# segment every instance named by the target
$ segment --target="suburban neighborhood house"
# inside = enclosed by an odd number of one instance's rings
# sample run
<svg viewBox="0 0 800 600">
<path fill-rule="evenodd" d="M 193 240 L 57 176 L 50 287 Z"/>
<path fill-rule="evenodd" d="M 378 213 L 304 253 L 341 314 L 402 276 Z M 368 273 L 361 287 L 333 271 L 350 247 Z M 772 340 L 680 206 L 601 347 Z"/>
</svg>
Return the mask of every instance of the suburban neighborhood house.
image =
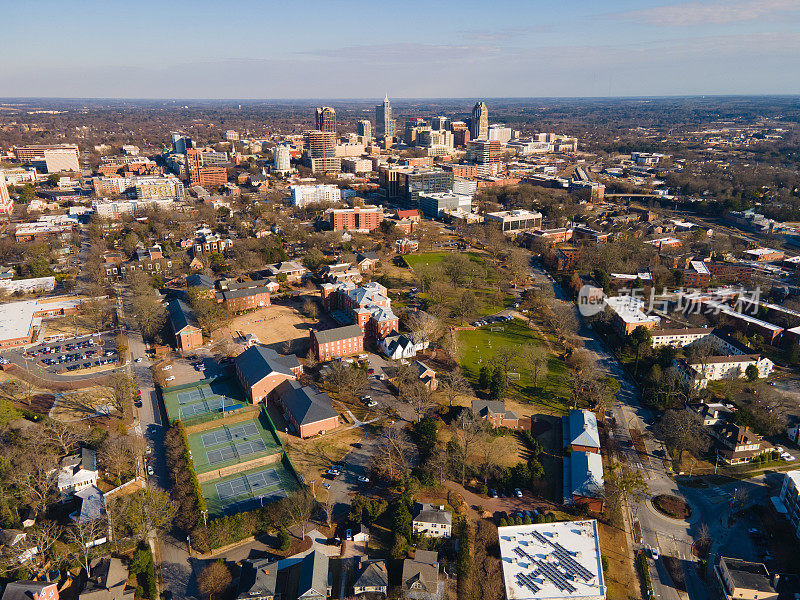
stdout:
<svg viewBox="0 0 800 600">
<path fill-rule="evenodd" d="M 329 557 L 319 549 L 315 549 L 301 557 L 291 557 L 276 561 L 269 559 L 251 559 L 243 561 L 236 600 L 287 600 L 291 598 L 306 600 L 324 600 L 330 595 L 329 580 Z"/>
<path fill-rule="evenodd" d="M 434 551 L 416 550 L 413 559 L 407 558 L 403 561 L 402 586 L 405 596 L 413 600 L 439 600 L 443 597 L 444 585 L 439 578 L 438 552 Z"/>
<path fill-rule="evenodd" d="M 283 356 L 271 349 L 260 346 L 251 346 L 234 359 L 234 366 L 238 379 L 251 403 L 265 402 L 278 385 L 288 379 L 296 379 L 302 372 L 302 366 L 295 355 Z"/>
<path fill-rule="evenodd" d="M 135 588 L 127 586 L 127 580 L 129 575 L 128 570 L 119 558 L 101 557 L 93 560 L 90 567 L 90 575 L 87 580 L 86 586 L 80 595 L 78 600 L 132 600 L 135 596 Z"/>
<path fill-rule="evenodd" d="M 435 505 L 427 503 L 415 503 L 412 522 L 413 532 L 430 537 L 447 538 L 451 537 L 452 533 L 452 512 L 445 510 L 443 505 Z"/>
<path fill-rule="evenodd" d="M 475 398 L 472 402 L 472 413 L 474 417 L 489 422 L 493 428 L 504 427 L 511 429 L 518 429 L 520 425 L 518 415 L 510 410 L 506 410 L 504 401 L 500 400 L 495 401 Z"/>
<path fill-rule="evenodd" d="M 391 335 L 383 338 L 378 341 L 378 349 L 388 358 L 394 360 L 413 358 L 419 352 L 428 346 L 428 342 L 424 341 L 414 342 L 410 335 L 406 334 L 399 334 L 397 335 Z"/>
<path fill-rule="evenodd" d="M 90 486 L 96 486 L 98 479 L 98 473 L 94 449 L 84 448 L 77 454 L 68 456 L 62 459 L 60 469 L 57 475 L 57 489 L 65 500 L 72 494 Z"/>
<path fill-rule="evenodd" d="M 176 348 L 180 351 L 189 351 L 201 346 L 203 342 L 202 331 L 194 312 L 188 304 L 180 299 L 173 299 L 168 306 L 168 313 L 170 325 L 175 338 Z"/>
<path fill-rule="evenodd" d="M 744 463 L 765 452 L 772 449 L 771 445 L 749 429 L 748 427 L 726 422 L 720 422 L 710 428 L 710 435 L 717 440 L 717 455 L 727 463 L 732 465 Z"/>
<path fill-rule="evenodd" d="M 339 423 L 338 414 L 332 405 L 330 396 L 326 393 L 322 392 L 311 386 L 303 386 L 298 381 L 291 379 L 282 382 L 275 388 L 274 395 L 275 401 L 282 409 L 284 415 L 293 426 L 299 437 L 304 438 L 319 434 L 323 434 L 337 427 Z"/>
<path fill-rule="evenodd" d="M 285 276 L 288 283 L 297 283 L 308 271 L 302 264 L 294 261 L 286 261 L 270 265 L 267 265 L 266 270 L 271 275 L 277 277 Z"/>
<path fill-rule="evenodd" d="M 29 581 L 21 580 L 11 582 L 7 584 L 0 600 L 59 600 L 58 582 L 53 583 L 41 581 Z"/>
<path fill-rule="evenodd" d="M 385 561 L 381 560 L 369 560 L 364 557 L 359 565 L 359 570 L 353 583 L 353 594 L 359 596 L 365 594 L 375 595 L 385 598 L 388 586 L 388 573 Z"/>
<path fill-rule="evenodd" d="M 566 419 L 562 421 L 564 430 L 564 435 L 565 447 L 572 451 L 580 451 L 600 454 L 600 440 L 596 414 L 590 411 L 570 409 Z"/>
<path fill-rule="evenodd" d="M 606 587 L 602 564 L 597 522 L 592 520 L 549 523 L 498 527 L 500 554 L 507 600 L 550 600 L 574 598 L 585 600 L 603 600 L 606 596 Z"/>
<path fill-rule="evenodd" d="M 313 353 L 321 362 L 360 353 L 364 351 L 364 333 L 358 325 L 346 325 L 346 326 L 320 331 L 310 329 L 310 342 Z"/>
</svg>

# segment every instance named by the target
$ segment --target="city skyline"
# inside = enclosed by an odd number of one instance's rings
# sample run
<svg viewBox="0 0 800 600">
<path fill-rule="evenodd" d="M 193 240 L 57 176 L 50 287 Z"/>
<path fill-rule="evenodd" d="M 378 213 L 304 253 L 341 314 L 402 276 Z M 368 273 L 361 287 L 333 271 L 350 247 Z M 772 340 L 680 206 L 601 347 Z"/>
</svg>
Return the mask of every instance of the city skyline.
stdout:
<svg viewBox="0 0 800 600">
<path fill-rule="evenodd" d="M 52 0 L 32 5 L 19 3 L 4 8 L 7 42 L 14 58 L 0 68 L 8 97 L 249 99 L 368 98 L 385 89 L 394 98 L 599 97 L 783 94 L 800 94 L 800 4 L 796 0 L 653 2 L 616 1 L 597 5 L 580 0 L 560 7 L 541 2 L 522 3 L 502 0 L 489 7 L 479 2 L 410 3 L 407 12 L 355 0 L 330 5 L 311 1 L 301 13 L 297 7 L 246 2 L 220 20 L 218 5 L 203 1 L 158 6 L 158 20 L 147 8 L 151 0 L 110 10 L 94 0 L 83 3 L 82 10 L 61 14 Z M 346 35 L 360 14 L 369 16 L 376 28 L 360 27 L 357 36 Z M 247 41 L 255 26 L 267 30 L 268 45 Z M 58 19 L 38 19 L 42 11 L 60 15 Z M 299 26 L 306 42 L 297 41 Z M 421 9 L 427 19 L 414 19 Z M 37 36 L 30 35 L 35 22 Z"/>
</svg>

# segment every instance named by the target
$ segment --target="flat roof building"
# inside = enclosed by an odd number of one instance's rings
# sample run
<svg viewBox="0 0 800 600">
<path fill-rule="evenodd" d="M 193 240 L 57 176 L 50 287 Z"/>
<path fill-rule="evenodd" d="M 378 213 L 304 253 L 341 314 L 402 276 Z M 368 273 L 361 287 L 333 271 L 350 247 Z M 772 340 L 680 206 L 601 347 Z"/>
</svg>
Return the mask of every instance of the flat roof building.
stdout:
<svg viewBox="0 0 800 600">
<path fill-rule="evenodd" d="M 539 212 L 518 209 L 514 210 L 495 212 L 486 214 L 486 220 L 499 225 L 504 233 L 512 233 L 529 229 L 537 229 L 541 227 L 543 215 Z"/>
<path fill-rule="evenodd" d="M 614 313 L 613 322 L 613 326 L 616 332 L 621 336 L 628 335 L 634 331 L 638 326 L 643 326 L 649 330 L 653 329 L 659 325 L 661 321 L 660 317 L 646 314 L 643 310 L 644 306 L 644 300 L 631 296 L 615 296 L 605 298 L 606 306 Z"/>
<path fill-rule="evenodd" d="M 607 595 L 603 572 L 597 522 L 593 520 L 585 520 L 502 527 L 498 527 L 499 543 L 507 600 L 539 600 L 562 599 L 603 600 Z"/>
</svg>

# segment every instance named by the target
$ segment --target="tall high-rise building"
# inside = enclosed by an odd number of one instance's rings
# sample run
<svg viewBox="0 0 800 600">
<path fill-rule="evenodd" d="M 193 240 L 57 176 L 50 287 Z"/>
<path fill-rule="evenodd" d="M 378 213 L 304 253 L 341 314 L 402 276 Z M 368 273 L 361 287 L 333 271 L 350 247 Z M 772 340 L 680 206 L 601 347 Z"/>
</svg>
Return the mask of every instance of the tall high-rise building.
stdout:
<svg viewBox="0 0 800 600">
<path fill-rule="evenodd" d="M 370 120 L 360 120 L 357 125 L 357 134 L 362 137 L 366 139 L 372 139 L 372 126 Z"/>
<path fill-rule="evenodd" d="M 499 163 L 502 147 L 501 142 L 496 140 L 479 139 L 475 140 L 470 140 L 467 144 L 467 150 L 466 157 L 468 161 L 480 164 L 484 164 Z"/>
<path fill-rule="evenodd" d="M 448 129 L 449 119 L 444 116 L 437 116 L 432 118 L 432 129 L 435 131 Z"/>
<path fill-rule="evenodd" d="M 0 170 L 0 214 L 4 214 L 8 215 L 13 209 L 14 205 L 9 193 L 5 176 L 5 174 Z"/>
<path fill-rule="evenodd" d="M 418 132 L 425 128 L 426 124 L 425 119 L 418 117 L 412 117 L 407 119 L 405 125 L 404 140 L 407 145 L 412 145 L 415 143 Z"/>
<path fill-rule="evenodd" d="M 320 131 L 336 133 L 336 115 L 335 110 L 331 107 L 320 107 L 316 109 L 315 116 L 316 129 Z"/>
<path fill-rule="evenodd" d="M 396 123 L 392 116 L 392 107 L 387 95 L 382 104 L 377 105 L 375 109 L 376 115 L 376 135 L 379 137 L 391 137 L 395 135 L 396 131 Z"/>
<path fill-rule="evenodd" d="M 305 139 L 304 143 L 306 159 L 306 164 L 314 173 L 337 172 L 341 172 L 341 159 L 336 156 L 336 133 L 331 131 L 314 130 L 304 132 Z"/>
<path fill-rule="evenodd" d="M 470 129 L 471 139 L 488 139 L 488 108 L 484 102 L 477 102 L 473 108 L 470 125 Z"/>
<path fill-rule="evenodd" d="M 285 145 L 280 145 L 273 148 L 273 162 L 274 170 L 281 172 L 289 171 L 291 168 L 291 152 L 289 147 Z"/>
<path fill-rule="evenodd" d="M 185 154 L 187 148 L 193 147 L 192 139 L 178 132 L 172 132 L 171 135 L 173 152 L 177 154 Z"/>
</svg>

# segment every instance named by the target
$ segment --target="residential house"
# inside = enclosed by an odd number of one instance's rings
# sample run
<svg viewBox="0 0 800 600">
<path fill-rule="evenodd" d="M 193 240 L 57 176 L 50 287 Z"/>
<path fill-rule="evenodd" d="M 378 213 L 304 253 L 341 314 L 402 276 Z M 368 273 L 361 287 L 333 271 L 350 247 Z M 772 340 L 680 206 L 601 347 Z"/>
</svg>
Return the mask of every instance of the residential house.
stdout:
<svg viewBox="0 0 800 600">
<path fill-rule="evenodd" d="M 438 387 L 438 380 L 436 377 L 436 372 L 425 364 L 420 361 L 416 361 L 410 366 L 416 370 L 419 379 L 429 391 L 435 391 Z"/>
<path fill-rule="evenodd" d="M 291 557 L 277 561 L 266 559 L 249 559 L 243 561 L 236 600 L 325 600 L 330 594 L 329 581 L 329 559 L 327 555 L 316 548 L 303 557 Z"/>
<path fill-rule="evenodd" d="M 356 264 L 359 270 L 363 273 L 369 273 L 373 272 L 376 266 L 381 262 L 377 252 L 358 252 L 356 255 Z"/>
<path fill-rule="evenodd" d="M 490 422 L 493 428 L 504 427 L 511 429 L 519 429 L 519 416 L 512 411 L 506 409 L 504 401 L 500 400 L 495 401 L 480 399 L 474 399 L 472 402 L 472 413 L 475 418 L 481 419 Z"/>
<path fill-rule="evenodd" d="M 295 355 L 280 355 L 271 349 L 260 346 L 251 346 L 234 358 L 234 366 L 237 376 L 251 403 L 265 402 L 278 385 L 287 380 L 295 380 L 302 372 L 302 366 Z"/>
<path fill-rule="evenodd" d="M 90 565 L 90 575 L 83 590 L 77 600 L 133 600 L 135 593 L 135 588 L 127 585 L 128 570 L 119 558 L 101 557 L 93 559 Z"/>
<path fill-rule="evenodd" d="M 361 271 L 350 263 L 338 263 L 324 266 L 320 271 L 320 275 L 325 282 L 334 284 L 342 282 L 350 282 L 356 284 L 360 283 L 364 280 Z"/>
<path fill-rule="evenodd" d="M 395 251 L 399 254 L 407 254 L 412 253 L 417 251 L 419 247 L 418 241 L 412 239 L 406 238 L 395 240 Z"/>
<path fill-rule="evenodd" d="M 206 254 L 223 253 L 228 249 L 233 247 L 233 240 L 212 232 L 208 227 L 199 228 L 195 233 L 195 239 L 193 245 L 194 255 Z"/>
<path fill-rule="evenodd" d="M 600 453 L 600 439 L 596 414 L 587 410 L 580 410 L 570 409 L 566 418 L 562 422 L 563 432 L 563 436 L 565 447 L 572 451 L 596 453 Z"/>
<path fill-rule="evenodd" d="M 387 592 L 388 584 L 388 573 L 385 561 L 381 560 L 362 560 L 359 566 L 353 582 L 353 595 L 358 596 L 370 594 L 373 597 L 385 597 Z"/>
<path fill-rule="evenodd" d="M 190 351 L 202 345 L 202 331 L 193 309 L 184 301 L 180 299 L 173 299 L 168 306 L 168 313 L 170 325 L 175 338 L 175 344 L 178 351 Z"/>
<path fill-rule="evenodd" d="M 427 503 L 415 503 L 413 513 L 412 523 L 413 533 L 420 534 L 428 537 L 449 538 L 452 534 L 452 512 L 445 510 L 443 505 L 435 505 Z"/>
<path fill-rule="evenodd" d="M 443 592 L 443 585 L 439 580 L 438 552 L 432 551 L 416 550 L 414 559 L 404 559 L 401 583 L 404 597 L 414 600 L 441 600 Z"/>
<path fill-rule="evenodd" d="M 24 564 L 28 562 L 40 552 L 35 543 L 27 539 L 27 533 L 16 529 L 0 530 L 0 547 L 4 556 L 13 556 L 19 564 Z"/>
<path fill-rule="evenodd" d="M 750 354 L 744 355 L 739 354 L 723 356 L 711 356 L 701 362 L 697 359 L 691 363 L 684 359 L 673 359 L 673 365 L 676 369 L 684 384 L 693 386 L 697 389 L 702 389 L 707 387 L 709 381 L 728 379 L 744 378 L 748 367 L 752 365 L 756 367 L 759 378 L 767 378 L 772 372 L 774 365 L 770 359 L 756 354 Z"/>
<path fill-rule="evenodd" d="M 563 498 L 564 504 L 576 506 L 580 505 L 585 506 L 591 511 L 597 513 L 602 511 L 605 499 L 604 478 L 602 456 L 598 453 L 579 451 L 572 451 L 564 461 L 564 491 Z"/>
<path fill-rule="evenodd" d="M 734 465 L 749 462 L 752 458 L 772 449 L 771 445 L 747 427 L 725 422 L 720 422 L 709 430 L 712 437 L 718 442 L 716 452 L 718 457 L 722 458 L 727 464 Z"/>
<path fill-rule="evenodd" d="M 323 434 L 339 426 L 338 412 L 333 408 L 330 396 L 326 393 L 322 392 L 311 386 L 304 386 L 294 379 L 286 379 L 275 388 L 274 395 L 275 401 L 282 409 L 284 415 L 293 426 L 299 437 L 304 438 L 319 434 Z"/>
<path fill-rule="evenodd" d="M 364 351 L 364 333 L 358 325 L 349 325 L 322 331 L 311 329 L 310 334 L 311 349 L 318 360 L 325 361 L 360 353 Z"/>
<path fill-rule="evenodd" d="M 686 410 L 694 414 L 698 415 L 703 425 L 710 427 L 729 420 L 736 411 L 736 407 L 730 404 L 716 403 L 694 403 L 686 405 Z"/>
<path fill-rule="evenodd" d="M 206 295 L 209 297 L 213 297 L 215 290 L 215 281 L 210 277 L 201 273 L 194 273 L 186 277 L 186 283 L 187 289 L 198 288 Z"/>
<path fill-rule="evenodd" d="M 35 581 L 30 581 L 23 580 L 19 581 L 14 581 L 7 584 L 0 600 L 59 600 L 59 591 L 57 582 Z"/>
<path fill-rule="evenodd" d="M 282 276 L 286 276 L 286 281 L 290 283 L 298 282 L 308 271 L 303 265 L 294 261 L 285 261 L 266 266 L 266 269 L 269 274 L 276 277 L 280 280 Z"/>
<path fill-rule="evenodd" d="M 378 340 L 378 348 L 387 358 L 395 360 L 413 358 L 420 351 L 424 349 L 428 346 L 428 342 L 421 341 L 415 343 L 408 334 L 400 334 L 398 335 L 391 335 Z"/>
<path fill-rule="evenodd" d="M 92 485 L 79 490 L 73 494 L 79 500 L 80 504 L 79 508 L 69 515 L 76 524 L 81 525 L 99 519 L 104 518 L 106 506 L 103 493 L 96 485 Z"/>
<path fill-rule="evenodd" d="M 98 478 L 98 470 L 96 464 L 96 458 L 94 450 L 83 447 L 78 454 L 68 456 L 63 458 L 57 476 L 57 488 L 65 501 L 74 493 L 97 484 Z"/>
<path fill-rule="evenodd" d="M 772 579 L 764 563 L 751 562 L 735 558 L 721 556 L 715 566 L 715 572 L 727 600 L 775 600 L 779 595 L 775 586 L 778 578 Z"/>
</svg>

